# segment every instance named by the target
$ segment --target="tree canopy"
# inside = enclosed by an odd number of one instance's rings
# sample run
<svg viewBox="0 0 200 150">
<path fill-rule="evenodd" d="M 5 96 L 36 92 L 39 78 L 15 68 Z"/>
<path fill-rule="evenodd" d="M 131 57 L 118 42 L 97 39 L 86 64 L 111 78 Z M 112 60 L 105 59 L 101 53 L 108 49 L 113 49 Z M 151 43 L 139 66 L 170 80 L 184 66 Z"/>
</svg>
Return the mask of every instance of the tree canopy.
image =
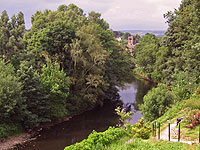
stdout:
<svg viewBox="0 0 200 150">
<path fill-rule="evenodd" d="M 50 122 L 64 117 L 73 113 L 77 113 L 89 107 L 93 107 L 97 105 L 103 105 L 108 93 L 116 94 L 117 90 L 115 85 L 121 85 L 125 80 L 127 76 L 131 75 L 131 71 L 134 66 L 133 59 L 116 40 L 112 32 L 109 28 L 109 24 L 101 17 L 101 14 L 93 11 L 86 15 L 82 9 L 73 4 L 67 5 L 60 5 L 57 10 L 52 11 L 47 9 L 43 11 L 37 11 L 31 18 L 32 25 L 30 30 L 25 30 L 24 16 L 22 12 L 9 18 L 7 12 L 3 11 L 0 17 L 0 58 L 5 59 L 0 61 L 0 70 L 1 74 L 0 85 L 0 105 L 3 109 L 0 110 L 0 117 L 7 121 L 18 123 L 25 129 L 34 128 L 44 122 Z M 14 121 L 12 118 L 13 114 L 17 114 Z"/>
</svg>

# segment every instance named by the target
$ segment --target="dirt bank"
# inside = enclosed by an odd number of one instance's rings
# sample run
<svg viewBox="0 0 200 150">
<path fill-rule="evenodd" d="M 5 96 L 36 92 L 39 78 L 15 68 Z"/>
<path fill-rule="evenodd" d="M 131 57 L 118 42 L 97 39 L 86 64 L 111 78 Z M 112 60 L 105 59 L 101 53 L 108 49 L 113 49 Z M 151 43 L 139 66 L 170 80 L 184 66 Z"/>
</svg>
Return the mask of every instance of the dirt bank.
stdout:
<svg viewBox="0 0 200 150">
<path fill-rule="evenodd" d="M 5 139 L 0 141 L 0 150 L 6 150 L 13 149 L 16 145 L 25 143 L 26 142 L 30 140 L 34 140 L 30 138 L 33 136 L 29 133 L 24 133 L 18 136 L 15 136 L 9 137 Z"/>
<path fill-rule="evenodd" d="M 51 128 L 51 127 L 61 123 L 69 120 L 73 117 L 81 114 L 94 108 L 95 107 L 88 107 L 90 108 L 86 108 L 86 109 L 72 115 L 67 116 L 61 119 L 59 119 L 49 123 L 44 123 L 40 125 L 40 127 L 30 130 L 29 131 L 29 132 L 21 134 L 21 135 L 16 136 L 12 136 L 7 138 L 3 140 L 0 140 L 0 150 L 9 150 L 13 149 L 18 145 L 22 145 L 27 142 L 34 140 L 38 137 L 36 136 L 40 134 L 38 133 L 44 129 L 46 129 Z"/>
</svg>

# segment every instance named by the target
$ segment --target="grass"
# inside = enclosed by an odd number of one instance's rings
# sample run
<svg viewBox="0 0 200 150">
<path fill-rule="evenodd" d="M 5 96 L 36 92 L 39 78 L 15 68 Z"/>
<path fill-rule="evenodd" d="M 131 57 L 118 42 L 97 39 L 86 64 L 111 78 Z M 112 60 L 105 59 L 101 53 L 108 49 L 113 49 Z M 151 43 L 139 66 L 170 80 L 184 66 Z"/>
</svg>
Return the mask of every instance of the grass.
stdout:
<svg viewBox="0 0 200 150">
<path fill-rule="evenodd" d="M 127 141 L 130 141 L 131 137 L 124 137 L 119 140 L 111 144 L 109 147 L 105 148 L 105 150 L 133 150 L 131 149 L 138 150 L 200 150 L 200 145 L 198 144 L 190 145 L 182 143 L 176 142 L 171 142 L 160 140 L 161 141 L 156 141 L 154 137 L 148 140 L 134 139 L 131 143 L 127 143 Z M 173 106 L 162 116 L 156 120 L 150 123 L 151 125 L 155 122 L 160 122 L 161 124 L 161 131 L 167 127 L 168 123 L 172 123 L 176 121 L 177 118 L 182 117 L 186 117 L 191 111 L 195 109 L 200 111 L 200 95 L 196 95 L 191 98 L 191 99 L 180 102 Z M 189 128 L 185 128 L 185 126 L 190 126 L 188 125 L 190 124 L 183 121 L 181 123 L 181 139 L 191 141 L 198 140 L 199 136 L 199 131 L 200 125 L 197 126 L 193 129 Z"/>
<path fill-rule="evenodd" d="M 192 97 L 192 98 L 182 102 L 178 103 L 167 111 L 165 114 L 156 120 L 151 123 L 158 122 L 162 123 L 161 124 L 161 131 L 167 127 L 168 125 L 168 123 L 172 123 L 176 121 L 177 118 L 184 117 L 183 121 L 181 123 L 181 139 L 185 140 L 192 141 L 198 140 L 199 136 L 199 131 L 200 125 L 197 126 L 193 129 L 189 128 L 185 128 L 185 126 L 190 126 L 190 123 L 188 122 L 186 122 L 188 114 L 192 114 L 190 113 L 194 110 L 200 111 L 200 95 L 196 95 Z M 192 120 L 193 115 L 190 117 Z"/>
<path fill-rule="evenodd" d="M 133 139 L 133 137 L 130 131 L 130 134 L 126 134 L 122 137 L 119 139 L 114 141 L 110 144 L 106 146 L 101 145 L 95 150 L 148 150 L 200 150 L 200 146 L 199 144 L 189 145 L 184 143 L 176 142 L 172 142 L 160 140 L 158 141 L 154 138 L 150 138 L 149 140 L 135 139 Z M 186 119 L 189 115 L 191 111 L 194 111 L 194 109 L 200 109 L 200 96 L 198 95 L 197 95 L 188 100 L 177 103 L 173 106 L 162 116 L 156 120 L 152 122 L 150 122 L 151 126 L 154 122 L 158 122 L 161 123 L 161 131 L 167 127 L 168 123 L 172 123 L 176 121 L 177 118 L 182 117 Z M 181 140 L 197 140 L 198 138 L 199 131 L 200 125 L 193 129 L 183 127 L 188 125 L 190 124 L 183 121 L 181 123 Z"/>
<path fill-rule="evenodd" d="M 180 102 L 170 108 L 165 114 L 156 120 L 150 123 L 152 126 L 154 122 L 162 124 L 161 125 L 161 131 L 165 129 L 168 125 L 170 123 L 174 123 L 172 122 L 176 121 L 177 118 L 184 116 L 187 112 L 187 109 L 189 108 L 186 108 L 185 101 L 181 101 L 183 102 Z"/>
<path fill-rule="evenodd" d="M 199 131 L 200 125 L 198 125 L 194 128 L 193 129 L 184 127 L 189 125 L 187 124 L 189 123 L 181 122 L 180 126 L 181 130 L 181 138 L 185 140 L 191 141 L 198 140 L 199 136 Z"/>
<path fill-rule="evenodd" d="M 103 150 L 200 150 L 200 147 L 197 145 L 190 145 L 182 143 L 176 142 L 171 142 L 165 141 L 159 140 L 161 141 L 152 140 L 148 140 L 136 139 L 132 141 L 134 142 L 128 143 L 126 142 L 131 139 L 129 138 L 131 137 L 123 137 L 123 138 L 119 140 L 114 143 L 112 143 L 109 147 L 105 147 L 105 149 Z"/>
<path fill-rule="evenodd" d="M 199 95 L 195 97 L 186 101 L 186 107 L 188 107 L 192 109 L 200 109 L 200 95 Z"/>
</svg>

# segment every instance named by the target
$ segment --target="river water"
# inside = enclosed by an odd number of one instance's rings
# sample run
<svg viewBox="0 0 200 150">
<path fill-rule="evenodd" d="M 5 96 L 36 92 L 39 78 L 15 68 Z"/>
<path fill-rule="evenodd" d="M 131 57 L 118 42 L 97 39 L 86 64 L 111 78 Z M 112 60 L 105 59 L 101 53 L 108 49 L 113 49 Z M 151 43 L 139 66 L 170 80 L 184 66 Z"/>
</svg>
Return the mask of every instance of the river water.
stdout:
<svg viewBox="0 0 200 150">
<path fill-rule="evenodd" d="M 134 79 L 134 81 L 125 84 L 125 86 L 119 88 L 120 101 L 113 101 L 107 100 L 103 107 L 98 107 L 90 111 L 84 113 L 80 115 L 74 117 L 68 121 L 62 123 L 50 128 L 51 129 L 41 131 L 37 139 L 27 143 L 22 146 L 20 146 L 15 150 L 63 150 L 65 146 L 67 146 L 81 141 L 87 137 L 93 130 L 99 131 L 104 131 L 110 126 L 114 126 L 119 123 L 119 119 L 114 110 L 119 105 L 123 107 L 126 111 L 130 111 L 134 112 L 130 120 L 130 123 L 133 124 L 137 123 L 142 116 L 138 109 L 139 104 L 143 103 L 142 98 L 152 86 L 152 85 L 145 81 L 138 80 Z"/>
</svg>

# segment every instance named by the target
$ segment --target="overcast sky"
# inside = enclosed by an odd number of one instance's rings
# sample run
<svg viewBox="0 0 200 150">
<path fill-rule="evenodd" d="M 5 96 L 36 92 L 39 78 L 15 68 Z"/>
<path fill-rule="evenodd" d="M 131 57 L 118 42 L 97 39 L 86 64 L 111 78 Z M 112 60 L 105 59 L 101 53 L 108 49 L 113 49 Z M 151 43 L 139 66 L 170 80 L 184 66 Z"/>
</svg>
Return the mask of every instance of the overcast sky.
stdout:
<svg viewBox="0 0 200 150">
<path fill-rule="evenodd" d="M 101 12 L 103 18 L 109 23 L 111 28 L 115 30 L 134 30 L 138 29 L 159 30 L 167 30 L 167 24 L 165 24 L 165 19 L 163 18 L 163 14 L 170 10 L 172 11 L 180 6 L 181 0 L 0 0 L 0 12 L 6 9 L 10 16 L 21 11 L 25 14 L 26 28 L 30 28 L 31 25 L 30 18 L 37 10 L 42 10 L 47 9 L 56 10 L 59 5 L 64 4 L 69 5 L 67 4 L 73 3 L 81 8 L 87 13 L 91 11 Z"/>
</svg>

